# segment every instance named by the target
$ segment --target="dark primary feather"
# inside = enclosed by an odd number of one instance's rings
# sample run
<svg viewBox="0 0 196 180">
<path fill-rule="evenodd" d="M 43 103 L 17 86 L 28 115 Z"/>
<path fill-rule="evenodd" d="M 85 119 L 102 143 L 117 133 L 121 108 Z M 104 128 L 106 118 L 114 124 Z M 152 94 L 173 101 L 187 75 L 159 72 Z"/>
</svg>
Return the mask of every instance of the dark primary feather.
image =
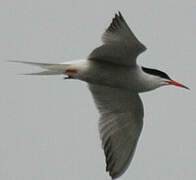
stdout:
<svg viewBox="0 0 196 180">
<path fill-rule="evenodd" d="M 120 12 L 118 13 L 120 14 L 115 14 L 115 17 L 113 18 L 111 23 L 104 33 L 102 38 L 103 42 L 107 43 L 108 41 L 108 39 L 110 43 L 110 41 L 113 43 L 116 40 L 110 40 L 107 38 L 107 37 L 109 33 L 118 34 L 121 36 L 123 36 L 125 41 L 129 41 L 133 43 L 133 45 L 138 46 L 138 51 L 144 52 L 142 51 L 146 50 L 146 48 L 136 37 L 129 27 L 125 20 Z"/>
<path fill-rule="evenodd" d="M 103 45 L 93 50 L 88 57 L 89 60 L 93 60 L 106 61 L 108 62 L 122 65 L 133 66 L 136 64 L 136 59 L 139 54 L 146 50 L 146 48 L 136 37 L 131 30 L 120 12 L 118 13 L 120 14 L 116 14 L 111 23 L 102 36 Z"/>
<path fill-rule="evenodd" d="M 95 101 L 95 103 L 101 115 L 99 122 L 99 130 L 106 161 L 106 171 L 108 171 L 112 179 L 118 178 L 120 176 L 125 172 L 129 165 L 133 157 L 136 147 L 143 125 L 143 107 L 142 102 L 138 94 L 130 92 L 131 91 L 121 89 L 89 84 L 89 87 Z"/>
<path fill-rule="evenodd" d="M 125 23 L 125 21 L 120 12 L 119 11 L 119 15 L 115 14 L 115 16 L 112 20 L 112 22 L 106 31 L 107 32 L 113 32 L 119 28 L 121 28 L 121 24 L 122 22 Z"/>
</svg>

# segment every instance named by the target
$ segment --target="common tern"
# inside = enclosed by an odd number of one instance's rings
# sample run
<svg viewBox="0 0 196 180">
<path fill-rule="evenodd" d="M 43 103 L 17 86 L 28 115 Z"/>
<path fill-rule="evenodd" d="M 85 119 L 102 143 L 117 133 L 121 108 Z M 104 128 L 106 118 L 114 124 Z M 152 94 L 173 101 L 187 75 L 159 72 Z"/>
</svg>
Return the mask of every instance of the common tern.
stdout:
<svg viewBox="0 0 196 180">
<path fill-rule="evenodd" d="M 144 112 L 142 102 L 138 94 L 142 92 L 150 91 L 163 86 L 172 85 L 189 89 L 186 86 L 171 79 L 167 74 L 162 71 L 141 66 L 136 63 L 136 59 L 138 55 L 146 50 L 146 48 L 136 37 L 131 30 L 120 12 L 118 12 L 113 19 L 111 23 L 102 36 L 102 40 L 103 44 L 92 51 L 89 56 L 85 59 L 62 63 L 56 63 L 56 64 L 32 62 L 18 61 L 13 61 L 27 64 L 39 66 L 45 70 L 37 73 L 32 73 L 29 75 L 57 75 L 61 74 L 66 75 L 65 79 L 77 79 L 87 82 L 95 102 L 96 106 L 100 113 L 99 126 L 100 137 L 102 141 L 102 147 L 104 151 L 106 159 L 106 171 L 108 171 L 112 179 L 118 178 L 120 176 L 126 171 L 133 157 L 136 147 L 143 125 L 143 120 Z"/>
</svg>

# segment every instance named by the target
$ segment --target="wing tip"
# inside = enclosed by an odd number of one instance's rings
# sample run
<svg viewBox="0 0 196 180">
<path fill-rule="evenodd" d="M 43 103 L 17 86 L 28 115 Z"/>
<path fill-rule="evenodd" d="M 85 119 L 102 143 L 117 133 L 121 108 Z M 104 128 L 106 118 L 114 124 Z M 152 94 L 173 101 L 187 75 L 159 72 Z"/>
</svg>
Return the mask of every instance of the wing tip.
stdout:
<svg viewBox="0 0 196 180">
<path fill-rule="evenodd" d="M 112 171 L 110 171 L 109 174 L 111 176 L 112 180 L 119 178 L 119 177 L 123 174 L 118 172 Z"/>
<path fill-rule="evenodd" d="M 106 32 L 112 32 L 119 28 L 120 26 L 121 28 L 121 23 L 124 22 L 125 22 L 125 21 L 120 11 L 116 12 L 118 13 L 115 13 L 113 18 L 112 21 L 109 26 L 106 30 Z"/>
<path fill-rule="evenodd" d="M 119 11 L 118 10 L 118 15 L 121 20 L 125 20 L 124 19 L 121 12 Z"/>
</svg>

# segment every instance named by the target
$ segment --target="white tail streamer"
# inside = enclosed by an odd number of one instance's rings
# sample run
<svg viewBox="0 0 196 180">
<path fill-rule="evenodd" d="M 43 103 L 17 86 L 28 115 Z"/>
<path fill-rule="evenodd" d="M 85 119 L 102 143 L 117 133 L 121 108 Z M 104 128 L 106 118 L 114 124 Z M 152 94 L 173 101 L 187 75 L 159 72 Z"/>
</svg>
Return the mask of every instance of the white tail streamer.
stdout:
<svg viewBox="0 0 196 180">
<path fill-rule="evenodd" d="M 69 67 L 69 64 L 65 63 L 55 63 L 57 64 L 51 63 L 42 63 L 36 62 L 20 61 L 14 60 L 10 60 L 7 62 L 21 63 L 31 65 L 38 66 L 46 70 L 40 72 L 30 73 L 22 74 L 25 75 L 54 75 L 65 74 L 66 69 Z"/>
</svg>

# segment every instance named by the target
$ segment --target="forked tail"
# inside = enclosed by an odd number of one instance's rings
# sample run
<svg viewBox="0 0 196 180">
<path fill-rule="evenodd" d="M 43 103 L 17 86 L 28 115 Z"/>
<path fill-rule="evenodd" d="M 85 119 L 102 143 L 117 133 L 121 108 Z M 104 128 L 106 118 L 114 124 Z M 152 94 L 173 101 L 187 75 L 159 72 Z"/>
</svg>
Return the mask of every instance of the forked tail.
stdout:
<svg viewBox="0 0 196 180">
<path fill-rule="evenodd" d="M 32 73 L 27 73 L 23 75 L 54 75 L 65 74 L 65 73 L 67 69 L 70 65 L 67 63 L 59 63 L 55 64 L 51 63 L 42 63 L 34 62 L 22 61 L 10 60 L 9 62 L 21 63 L 26 64 L 37 66 L 42 67 L 40 68 L 45 69 L 44 71 Z"/>
</svg>

